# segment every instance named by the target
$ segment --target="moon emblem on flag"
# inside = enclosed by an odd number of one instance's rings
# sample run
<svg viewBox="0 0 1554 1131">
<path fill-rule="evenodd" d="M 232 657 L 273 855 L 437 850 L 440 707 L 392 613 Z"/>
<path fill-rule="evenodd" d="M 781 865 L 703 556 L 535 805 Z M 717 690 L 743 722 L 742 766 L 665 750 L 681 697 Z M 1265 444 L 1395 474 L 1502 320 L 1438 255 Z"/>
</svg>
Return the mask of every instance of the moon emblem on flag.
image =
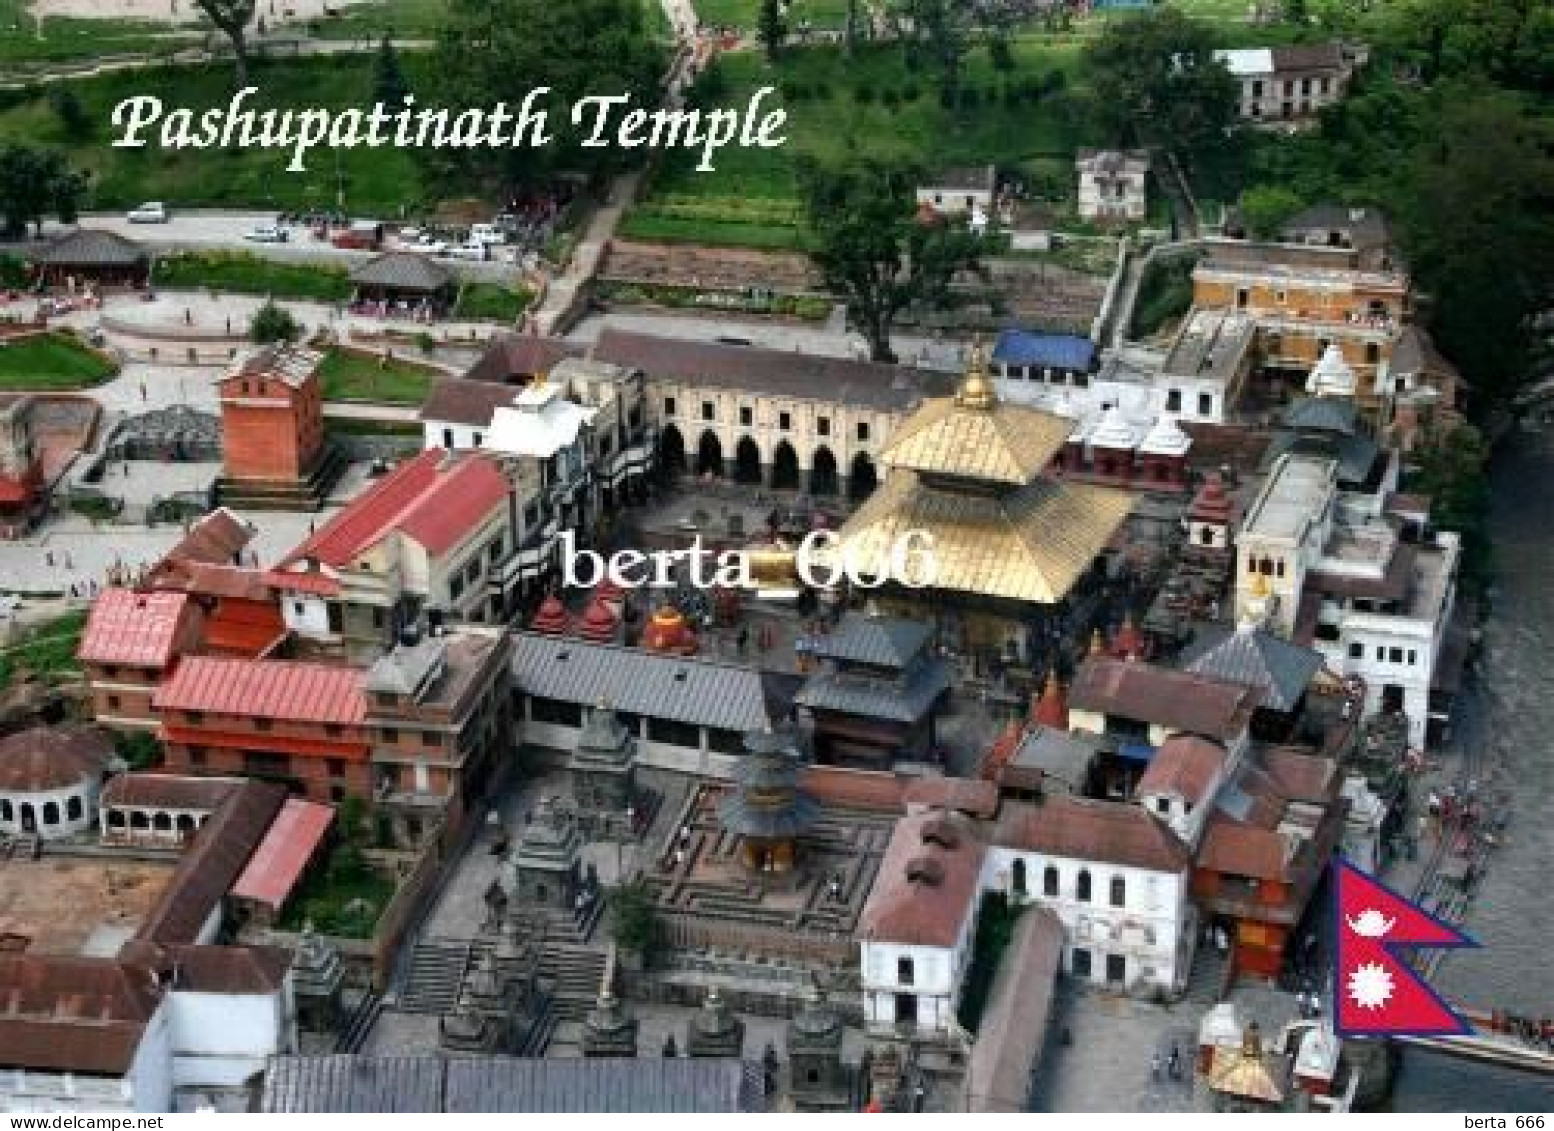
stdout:
<svg viewBox="0 0 1554 1131">
<path fill-rule="evenodd" d="M 1357 935 L 1367 938 L 1382 938 L 1392 929 L 1396 922 L 1395 918 L 1386 918 L 1377 909 L 1369 908 L 1364 911 L 1356 918 L 1346 919 L 1348 926 Z"/>
</svg>

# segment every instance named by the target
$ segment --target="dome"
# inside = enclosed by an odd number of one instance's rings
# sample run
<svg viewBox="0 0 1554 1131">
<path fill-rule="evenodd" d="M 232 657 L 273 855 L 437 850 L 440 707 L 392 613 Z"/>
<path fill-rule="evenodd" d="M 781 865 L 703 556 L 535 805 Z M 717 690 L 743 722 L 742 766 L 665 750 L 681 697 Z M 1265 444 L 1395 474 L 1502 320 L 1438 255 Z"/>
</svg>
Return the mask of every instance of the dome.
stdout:
<svg viewBox="0 0 1554 1131">
<path fill-rule="evenodd" d="M 1356 374 L 1344 359 L 1340 348 L 1335 344 L 1330 344 L 1326 349 L 1308 377 L 1306 391 L 1319 397 L 1354 397 L 1357 387 Z"/>
<path fill-rule="evenodd" d="M 1185 456 L 1192 444 L 1192 439 L 1179 425 L 1174 414 L 1162 413 L 1156 420 L 1140 446 L 1140 451 L 1146 453 L 1180 458 Z"/>
<path fill-rule="evenodd" d="M 641 646 L 651 651 L 693 655 L 698 649 L 696 638 L 687 625 L 683 614 L 676 608 L 670 605 L 662 605 L 650 617 L 642 637 Z"/>
<path fill-rule="evenodd" d="M 546 597 L 530 623 L 530 628 L 534 631 L 550 635 L 562 635 L 570 628 L 571 619 L 565 607 L 558 597 L 553 594 Z"/>
<path fill-rule="evenodd" d="M 612 643 L 619 623 L 619 618 L 612 608 L 597 595 L 585 611 L 577 626 L 577 635 L 583 639 L 596 643 Z"/>
<path fill-rule="evenodd" d="M 594 600 L 602 602 L 618 605 L 624 600 L 624 590 L 618 585 L 607 574 L 594 589 Z"/>
<path fill-rule="evenodd" d="M 71 789 L 84 782 L 100 779 L 114 753 L 113 742 L 93 726 L 39 727 L 17 733 L 0 740 L 0 792 L 15 794 L 40 793 Z"/>
<path fill-rule="evenodd" d="M 1097 426 L 1089 439 L 1091 446 L 1117 450 L 1131 450 L 1137 446 L 1138 438 L 1134 428 L 1124 420 L 1119 409 L 1114 406 L 1105 410 Z"/>
</svg>

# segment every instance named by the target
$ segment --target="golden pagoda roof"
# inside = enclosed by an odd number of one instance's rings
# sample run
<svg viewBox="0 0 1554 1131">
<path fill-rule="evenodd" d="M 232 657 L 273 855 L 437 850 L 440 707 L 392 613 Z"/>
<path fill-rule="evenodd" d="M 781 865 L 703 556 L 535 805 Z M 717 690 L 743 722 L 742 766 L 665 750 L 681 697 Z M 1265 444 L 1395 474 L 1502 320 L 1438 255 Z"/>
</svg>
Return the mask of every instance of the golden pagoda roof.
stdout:
<svg viewBox="0 0 1554 1131">
<path fill-rule="evenodd" d="M 1285 1098 L 1284 1090 L 1280 1087 L 1261 1052 L 1239 1048 L 1215 1047 L 1206 1083 L 1212 1090 L 1271 1104 L 1281 1104 Z"/>
<path fill-rule="evenodd" d="M 1025 485 L 1041 472 L 1066 442 L 1073 423 L 1063 417 L 1026 406 L 999 402 L 988 372 L 981 343 L 973 345 L 962 384 L 952 397 L 930 399 L 899 427 L 880 455 L 887 467 L 976 480 Z"/>
<path fill-rule="evenodd" d="M 938 574 L 933 589 L 1051 604 L 1061 600 L 1104 548 L 1130 512 L 1133 497 L 1124 491 L 1041 479 L 999 497 L 933 487 L 910 471 L 896 471 L 891 474 L 838 532 L 842 546 L 854 554 L 857 565 L 865 574 L 887 573 L 893 546 L 910 531 L 925 531 L 933 535 Z"/>
</svg>

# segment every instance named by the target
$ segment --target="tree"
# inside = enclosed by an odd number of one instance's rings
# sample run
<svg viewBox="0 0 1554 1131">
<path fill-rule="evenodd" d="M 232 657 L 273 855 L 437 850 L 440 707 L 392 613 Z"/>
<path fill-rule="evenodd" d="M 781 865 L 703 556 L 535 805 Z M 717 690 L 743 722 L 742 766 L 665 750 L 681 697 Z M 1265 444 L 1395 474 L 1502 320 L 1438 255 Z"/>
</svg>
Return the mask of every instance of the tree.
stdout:
<svg viewBox="0 0 1554 1131">
<path fill-rule="evenodd" d="M 774 63 L 781 50 L 787 33 L 781 6 L 781 0 L 762 0 L 758 16 L 758 37 L 764 49 L 768 61 Z"/>
<path fill-rule="evenodd" d="M 386 32 L 381 38 L 374 68 L 374 99 L 387 107 L 396 107 L 403 103 L 405 96 L 411 92 L 403 74 L 397 53 L 389 36 Z"/>
<path fill-rule="evenodd" d="M 228 38 L 234 51 L 236 83 L 240 89 L 248 84 L 248 63 L 247 26 L 252 20 L 255 12 L 257 0 L 194 0 L 196 7 Z"/>
<path fill-rule="evenodd" d="M 69 168 L 62 155 L 51 151 L 33 149 L 23 145 L 8 145 L 0 151 L 0 215 L 3 219 L 2 233 L 14 239 L 25 236 L 28 223 L 36 225 L 39 235 L 45 214 L 54 213 L 62 223 L 72 223 L 76 218 L 79 202 L 86 189 L 86 176 Z"/>
<path fill-rule="evenodd" d="M 1239 207 L 1243 219 L 1250 233 L 1256 238 L 1266 240 L 1275 237 L 1285 222 L 1305 205 L 1297 194 L 1285 187 L 1274 185 L 1249 188 L 1240 196 Z"/>
<path fill-rule="evenodd" d="M 638 159 L 643 150 L 611 145 L 583 148 L 580 143 L 592 132 L 594 113 L 586 110 L 579 124 L 571 123 L 570 107 L 586 96 L 627 94 L 636 108 L 650 109 L 656 104 L 666 60 L 661 45 L 650 35 L 639 0 L 451 0 L 432 58 L 438 103 L 451 107 L 482 107 L 499 100 L 520 108 L 532 88 L 551 87 L 547 100 L 534 108 L 548 111 L 547 132 L 555 139 L 543 148 L 527 146 L 428 149 L 420 151 L 434 179 L 468 193 L 472 180 L 494 190 L 545 181 L 558 166 L 602 177 Z"/>
<path fill-rule="evenodd" d="M 663 943 L 664 925 L 658 913 L 652 892 L 644 879 L 639 878 L 611 889 L 608 896 L 608 905 L 612 937 L 619 947 L 646 960 L 650 959 Z"/>
<path fill-rule="evenodd" d="M 1219 43 L 1211 26 L 1186 16 L 1171 6 L 1108 22 L 1102 32 L 1084 49 L 1083 64 L 1090 91 L 1090 116 L 1108 144 L 1124 146 L 1156 141 L 1171 146 L 1189 164 L 1221 146 L 1237 115 L 1239 83 L 1212 54 Z"/>
<path fill-rule="evenodd" d="M 250 324 L 249 337 L 252 342 L 259 344 L 294 341 L 300 336 L 302 328 L 288 310 L 269 300 L 255 314 Z"/>
<path fill-rule="evenodd" d="M 917 169 L 869 160 L 856 167 L 837 170 L 808 164 L 800 169 L 808 226 L 816 245 L 810 255 L 832 291 L 844 296 L 850 318 L 867 340 L 873 360 L 894 362 L 889 335 L 896 318 L 909 307 L 947 302 L 951 282 L 959 272 L 978 269 L 979 240 L 959 224 L 944 222 L 920 223 L 914 215 L 914 187 L 920 178 Z"/>
<path fill-rule="evenodd" d="M 92 121 L 83 109 L 80 99 L 73 90 L 61 83 L 55 83 L 50 88 L 48 96 L 49 105 L 59 119 L 66 137 L 72 140 L 81 140 L 89 137 L 92 131 Z"/>
</svg>

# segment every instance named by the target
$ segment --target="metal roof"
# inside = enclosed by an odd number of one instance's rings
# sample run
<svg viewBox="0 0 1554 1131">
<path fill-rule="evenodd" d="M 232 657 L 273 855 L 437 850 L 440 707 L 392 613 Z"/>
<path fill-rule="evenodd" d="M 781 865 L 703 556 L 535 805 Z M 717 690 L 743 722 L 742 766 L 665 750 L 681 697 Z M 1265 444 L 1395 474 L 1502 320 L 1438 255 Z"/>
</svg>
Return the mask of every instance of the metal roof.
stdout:
<svg viewBox="0 0 1554 1131">
<path fill-rule="evenodd" d="M 410 291 L 435 292 L 452 284 L 453 278 L 446 268 L 419 253 L 391 252 L 376 257 L 352 272 L 351 281 L 356 284 Z"/>
<path fill-rule="evenodd" d="M 815 638 L 814 653 L 823 658 L 901 669 L 906 667 L 922 650 L 932 633 L 932 628 L 923 622 L 900 618 L 848 612 L 834 632 Z"/>
<path fill-rule="evenodd" d="M 1287 712 L 1294 707 L 1323 663 L 1320 653 L 1285 640 L 1262 628 L 1245 626 L 1216 641 L 1211 639 L 1190 654 L 1184 667 L 1191 672 L 1264 689 L 1261 707 Z"/>
<path fill-rule="evenodd" d="M 130 266 L 145 262 L 148 258 L 148 252 L 143 246 L 114 232 L 96 229 L 80 229 L 59 237 L 43 248 L 31 254 L 31 258 L 40 265 L 85 267 Z"/>
<path fill-rule="evenodd" d="M 232 895 L 264 904 L 278 910 L 288 898 L 327 832 L 334 817 L 334 809 L 330 806 L 292 798 L 286 800 L 273 823 L 232 888 Z"/>
<path fill-rule="evenodd" d="M 170 661 L 189 603 L 186 594 L 175 592 L 142 593 L 127 589 L 115 588 L 102 591 L 93 604 L 77 652 L 78 660 L 88 663 L 154 668 L 162 668 Z"/>
<path fill-rule="evenodd" d="M 389 1057 L 325 1055 L 272 1057 L 265 1079 L 262 1107 L 265 1112 L 375 1112 L 692 1113 L 730 1113 L 762 1110 L 759 1066 L 722 1058 L 525 1059 L 502 1056 L 423 1056 Z"/>
<path fill-rule="evenodd" d="M 365 699 L 362 689 L 362 673 L 355 669 L 308 662 L 187 657 L 154 695 L 154 709 L 198 712 L 314 723 L 361 724 L 365 717 Z"/>
<path fill-rule="evenodd" d="M 794 698 L 795 703 L 806 707 L 874 718 L 915 723 L 928 714 L 937 699 L 951 685 L 948 663 L 934 659 L 914 669 L 904 681 L 875 680 L 841 673 L 823 673 L 811 678 Z"/>
<path fill-rule="evenodd" d="M 997 338 L 992 355 L 992 361 L 1003 364 L 1032 365 L 1073 370 L 1088 370 L 1095 356 L 1095 345 L 1090 339 L 1076 335 L 1038 333 L 1016 328 L 1002 330 Z"/>
<path fill-rule="evenodd" d="M 765 730 L 778 722 L 769 706 L 760 672 L 735 665 L 522 631 L 514 633 L 513 675 L 516 686 L 526 694 L 589 706 L 606 704 L 621 712 L 740 732 Z"/>
</svg>

